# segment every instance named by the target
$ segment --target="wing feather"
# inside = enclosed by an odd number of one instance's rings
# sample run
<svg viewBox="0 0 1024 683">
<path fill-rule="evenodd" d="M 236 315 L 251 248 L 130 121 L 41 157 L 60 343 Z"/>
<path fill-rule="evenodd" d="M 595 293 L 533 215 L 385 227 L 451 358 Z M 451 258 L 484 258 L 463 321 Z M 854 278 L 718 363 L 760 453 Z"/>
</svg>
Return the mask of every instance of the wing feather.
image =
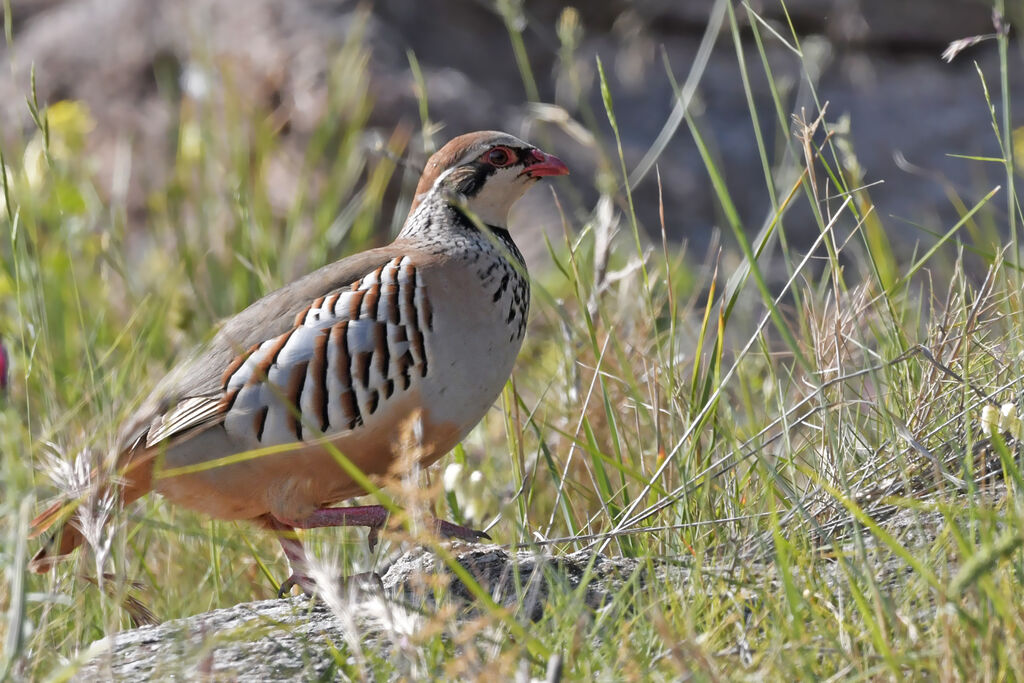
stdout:
<svg viewBox="0 0 1024 683">
<path fill-rule="evenodd" d="M 327 313 L 327 303 L 334 304 L 343 298 L 340 294 L 394 258 L 405 253 L 402 243 L 396 242 L 388 246 L 363 252 L 328 265 L 258 300 L 242 311 L 223 322 L 214 338 L 164 378 L 125 427 L 119 438 L 123 454 L 122 463 L 131 459 L 130 453 L 182 438 L 222 422 L 231 406 L 230 393 L 225 394 L 226 369 L 244 367 L 253 348 L 277 339 L 296 328 L 319 300 L 322 312 Z M 333 312 L 341 313 L 340 307 L 335 306 Z"/>
</svg>

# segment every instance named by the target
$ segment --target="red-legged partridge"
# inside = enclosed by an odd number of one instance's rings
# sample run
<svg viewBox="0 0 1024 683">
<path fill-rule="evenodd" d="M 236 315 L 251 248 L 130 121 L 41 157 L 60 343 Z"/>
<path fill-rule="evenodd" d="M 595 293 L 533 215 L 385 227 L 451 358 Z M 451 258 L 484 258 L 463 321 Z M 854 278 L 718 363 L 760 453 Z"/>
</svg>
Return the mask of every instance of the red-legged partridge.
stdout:
<svg viewBox="0 0 1024 683">
<path fill-rule="evenodd" d="M 328 442 L 371 478 L 411 465 L 400 436 L 412 422 L 417 444 L 414 460 L 425 467 L 446 453 L 476 425 L 495 400 L 510 374 L 525 332 L 530 294 L 523 258 L 507 230 L 508 209 L 541 177 L 569 173 L 562 161 L 510 135 L 485 130 L 456 137 L 428 160 L 404 226 L 395 242 L 332 263 L 260 299 L 224 323 L 210 344 L 169 374 L 121 434 L 116 485 L 107 484 L 123 505 L 154 490 L 173 502 L 222 520 L 250 519 L 277 531 L 293 573 L 288 582 L 311 591 L 303 550 L 291 529 L 341 525 L 382 526 L 388 513 L 382 506 L 331 508 L 326 506 L 366 492 L 342 469 L 324 442 Z M 31 568 L 42 573 L 84 541 L 75 516 L 66 516 L 67 505 L 56 504 L 34 521 L 36 534 L 55 524 L 57 529 L 33 559 Z M 479 532 L 439 521 L 440 532 L 465 538 L 479 537 Z"/>
</svg>

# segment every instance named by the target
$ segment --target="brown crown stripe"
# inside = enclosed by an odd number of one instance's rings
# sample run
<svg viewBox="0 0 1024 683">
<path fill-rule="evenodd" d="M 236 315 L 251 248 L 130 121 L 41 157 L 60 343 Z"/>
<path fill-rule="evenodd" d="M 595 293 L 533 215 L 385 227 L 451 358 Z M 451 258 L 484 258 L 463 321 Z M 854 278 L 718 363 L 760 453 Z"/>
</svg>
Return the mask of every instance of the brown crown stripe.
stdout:
<svg viewBox="0 0 1024 683">
<path fill-rule="evenodd" d="M 261 443 L 264 429 L 269 410 L 269 406 L 264 405 L 254 416 L 254 422 L 253 426 L 257 441 Z"/>
<path fill-rule="evenodd" d="M 349 303 L 350 305 L 348 320 L 355 320 L 359 318 L 362 301 L 365 295 L 365 290 L 357 290 L 352 293 Z"/>
<path fill-rule="evenodd" d="M 306 374 L 309 362 L 305 361 L 296 364 L 292 371 L 286 390 L 286 396 L 291 405 L 283 407 L 287 411 L 286 422 L 295 435 L 298 442 L 303 440 L 303 431 L 300 399 L 306 379 Z"/>
<path fill-rule="evenodd" d="M 394 380 L 389 378 L 385 383 L 385 399 L 389 399 L 393 395 L 395 386 Z"/>
<path fill-rule="evenodd" d="M 342 321 L 332 327 L 330 333 L 331 337 L 331 341 L 336 347 L 337 351 L 335 372 L 342 389 L 347 390 L 351 388 L 352 383 L 350 365 L 351 361 L 348 346 L 347 333 L 348 321 Z M 352 412 L 347 414 L 351 416 Z"/>
<path fill-rule="evenodd" d="M 310 372 L 314 384 L 312 400 L 315 408 L 319 410 L 321 421 L 320 431 L 326 433 L 330 427 L 328 407 L 328 397 L 327 376 L 329 331 L 325 330 L 315 336 Z"/>
<path fill-rule="evenodd" d="M 271 346 L 264 351 L 264 358 L 258 362 L 246 384 L 253 385 L 266 380 L 269 371 L 276 361 L 279 354 L 297 328 L 293 328 L 275 339 Z"/>
<path fill-rule="evenodd" d="M 233 376 L 242 366 L 249 357 L 259 348 L 259 344 L 255 344 L 246 351 L 236 356 L 227 367 L 222 377 L 222 389 L 226 390 L 230 381 Z"/>
</svg>

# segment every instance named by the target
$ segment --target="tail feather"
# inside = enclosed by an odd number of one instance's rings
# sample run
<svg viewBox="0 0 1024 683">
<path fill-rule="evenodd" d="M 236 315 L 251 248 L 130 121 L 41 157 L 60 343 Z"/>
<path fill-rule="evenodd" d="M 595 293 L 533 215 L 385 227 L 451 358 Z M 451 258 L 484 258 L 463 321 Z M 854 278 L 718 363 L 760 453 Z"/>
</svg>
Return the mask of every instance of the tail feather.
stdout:
<svg viewBox="0 0 1024 683">
<path fill-rule="evenodd" d="M 57 501 L 48 507 L 31 521 L 30 525 L 29 538 L 36 538 L 45 532 L 67 515 L 70 510 L 66 510 L 68 504 L 64 501 Z"/>
<path fill-rule="evenodd" d="M 46 536 L 43 545 L 30 561 L 28 566 L 30 570 L 36 573 L 45 573 L 52 569 L 54 565 L 66 557 L 77 548 L 83 544 L 84 538 L 80 530 L 76 527 L 73 518 L 58 523 L 55 529 Z M 47 522 L 45 527 L 37 529 L 33 526 L 33 536 L 42 533 L 57 520 Z M 63 503 L 58 503 L 39 516 L 42 517 L 55 507 L 59 510 L 65 507 Z"/>
<path fill-rule="evenodd" d="M 28 568 L 35 573 L 46 573 L 84 543 L 85 539 L 78 525 L 77 513 L 78 501 L 61 500 L 50 505 L 31 522 L 29 538 L 34 538 L 47 533 L 42 546 L 29 562 Z M 148 452 L 131 458 L 125 467 L 117 485 L 106 485 L 105 488 L 115 491 L 121 505 L 129 504 L 149 492 L 152 487 L 152 475 L 155 452 Z M 94 471 L 94 481 L 99 477 Z"/>
</svg>

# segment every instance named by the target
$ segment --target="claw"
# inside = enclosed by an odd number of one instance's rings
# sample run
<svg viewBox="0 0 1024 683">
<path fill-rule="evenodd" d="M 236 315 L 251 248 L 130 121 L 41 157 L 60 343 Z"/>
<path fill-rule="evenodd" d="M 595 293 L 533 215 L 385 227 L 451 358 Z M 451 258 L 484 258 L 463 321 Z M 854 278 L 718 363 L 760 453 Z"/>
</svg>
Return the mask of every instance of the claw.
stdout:
<svg viewBox="0 0 1024 683">
<path fill-rule="evenodd" d="M 293 587 L 298 586 L 306 596 L 313 597 L 315 593 L 315 585 L 310 578 L 303 575 L 293 573 L 281 584 L 277 593 L 277 598 L 283 598 L 287 597 Z"/>
<path fill-rule="evenodd" d="M 370 552 L 373 552 L 379 540 L 379 526 L 371 526 L 368 535 L 367 539 Z"/>
<path fill-rule="evenodd" d="M 486 532 L 466 527 L 442 520 L 435 520 L 436 529 L 438 534 L 444 537 L 453 538 L 470 542 L 474 542 L 482 539 L 491 540 L 491 538 Z"/>
</svg>

